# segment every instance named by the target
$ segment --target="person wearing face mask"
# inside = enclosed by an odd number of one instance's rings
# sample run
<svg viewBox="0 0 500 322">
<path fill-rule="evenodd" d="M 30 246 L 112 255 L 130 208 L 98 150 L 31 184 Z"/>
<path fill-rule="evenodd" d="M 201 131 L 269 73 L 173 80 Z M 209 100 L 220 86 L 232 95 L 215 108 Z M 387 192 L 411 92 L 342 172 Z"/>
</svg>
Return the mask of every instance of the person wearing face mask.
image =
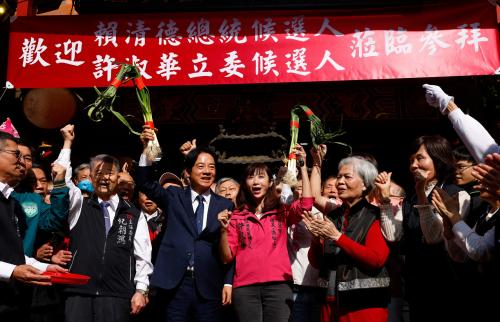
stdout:
<svg viewBox="0 0 500 322">
<path fill-rule="evenodd" d="M 304 210 L 311 210 L 313 200 L 305 161 L 299 170 L 302 177 L 302 197 L 288 205 L 281 204 L 276 194 L 271 172 L 268 166 L 261 164 L 250 164 L 244 172 L 240 190 L 237 197 L 238 208 L 233 212 L 227 211 L 219 213 L 219 220 L 222 226 L 220 247 L 223 261 L 227 263 L 235 261 L 236 265 L 233 286 L 233 301 L 236 313 L 240 322 L 269 321 L 283 322 L 288 321 L 291 313 L 292 295 L 292 271 L 287 249 L 287 227 L 301 220 L 301 215 Z M 297 145 L 294 152 L 305 160 L 306 154 L 301 146 Z"/>
<path fill-rule="evenodd" d="M 82 192 L 83 197 L 89 197 L 94 191 L 91 180 L 90 175 L 90 164 L 86 163 L 82 163 L 74 169 L 73 173 L 74 173 L 73 181 L 76 185 Z"/>
</svg>

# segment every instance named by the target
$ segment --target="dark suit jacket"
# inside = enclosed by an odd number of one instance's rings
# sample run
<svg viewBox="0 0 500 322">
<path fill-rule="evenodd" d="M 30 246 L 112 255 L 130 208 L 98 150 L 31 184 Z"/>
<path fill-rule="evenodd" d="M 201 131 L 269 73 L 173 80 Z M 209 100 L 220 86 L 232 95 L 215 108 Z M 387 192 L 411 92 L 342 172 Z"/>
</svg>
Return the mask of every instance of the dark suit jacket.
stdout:
<svg viewBox="0 0 500 322">
<path fill-rule="evenodd" d="M 25 260 L 21 235 L 22 237 L 26 226 L 25 221 L 26 216 L 21 205 L 13 198 L 6 199 L 0 191 L 0 261 L 16 265 L 20 265 L 25 264 Z M 27 309 L 29 308 L 31 301 L 31 291 L 30 287 L 12 279 L 8 281 L 0 281 L 0 321 L 10 321 L 9 317 L 17 316 L 17 321 L 25 321 Z"/>
<path fill-rule="evenodd" d="M 164 211 L 165 219 L 168 223 L 161 242 L 150 284 L 153 286 L 168 290 L 175 288 L 180 282 L 186 272 L 192 252 L 194 252 L 194 259 L 196 286 L 201 296 L 207 299 L 220 300 L 224 283 L 232 283 L 232 271 L 222 264 L 219 250 L 220 230 L 220 224 L 217 219 L 218 213 L 223 210 L 233 208 L 232 203 L 227 199 L 212 193 L 210 199 L 207 216 L 207 223 L 205 229 L 198 235 L 196 227 L 192 205 L 190 188 L 184 189 L 172 186 L 167 189 L 163 189 L 158 182 L 152 180 L 150 175 L 151 167 L 138 167 L 137 176 L 137 183 L 140 191 L 144 193 Z"/>
</svg>

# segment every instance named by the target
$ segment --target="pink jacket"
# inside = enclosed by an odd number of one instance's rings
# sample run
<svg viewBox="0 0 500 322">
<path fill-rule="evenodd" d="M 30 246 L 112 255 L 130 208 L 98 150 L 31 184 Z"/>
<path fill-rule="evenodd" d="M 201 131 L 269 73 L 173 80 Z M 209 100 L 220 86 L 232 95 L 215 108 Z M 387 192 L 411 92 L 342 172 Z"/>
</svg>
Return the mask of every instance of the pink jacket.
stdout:
<svg viewBox="0 0 500 322">
<path fill-rule="evenodd" d="M 284 205 L 264 213 L 260 219 L 246 208 L 242 210 L 235 210 L 232 215 L 227 232 L 230 249 L 236 260 L 236 265 L 233 283 L 233 287 L 237 287 L 260 283 L 292 280 L 292 272 L 287 247 L 287 227 L 301 220 L 302 211 L 312 209 L 314 198 L 302 198 L 293 202 L 290 206 Z"/>
</svg>

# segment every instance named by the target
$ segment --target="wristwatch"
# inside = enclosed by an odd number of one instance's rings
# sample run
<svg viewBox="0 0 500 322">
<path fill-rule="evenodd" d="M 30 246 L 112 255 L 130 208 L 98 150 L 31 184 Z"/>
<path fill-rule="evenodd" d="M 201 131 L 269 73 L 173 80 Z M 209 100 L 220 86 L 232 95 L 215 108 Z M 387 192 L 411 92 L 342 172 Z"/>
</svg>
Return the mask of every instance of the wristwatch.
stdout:
<svg viewBox="0 0 500 322">
<path fill-rule="evenodd" d="M 150 290 L 146 290 L 138 289 L 135 291 L 141 294 L 145 297 L 148 297 L 149 291 Z"/>
</svg>

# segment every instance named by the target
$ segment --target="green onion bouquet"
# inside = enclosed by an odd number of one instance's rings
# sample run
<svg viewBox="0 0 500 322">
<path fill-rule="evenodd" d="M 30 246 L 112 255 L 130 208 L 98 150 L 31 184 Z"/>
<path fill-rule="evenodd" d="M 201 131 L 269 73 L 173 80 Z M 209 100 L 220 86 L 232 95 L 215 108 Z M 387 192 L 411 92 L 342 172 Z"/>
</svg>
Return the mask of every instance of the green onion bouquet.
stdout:
<svg viewBox="0 0 500 322">
<path fill-rule="evenodd" d="M 95 88 L 98 96 L 96 100 L 88 106 L 88 115 L 90 119 L 96 122 L 102 121 L 105 111 L 109 112 L 119 119 L 129 130 L 132 134 L 140 135 L 140 132 L 133 130 L 126 118 L 120 113 L 113 109 L 113 104 L 116 98 L 117 91 L 120 86 L 128 81 L 132 80 L 135 86 L 137 96 L 141 109 L 145 125 L 149 126 L 153 130 L 155 129 L 152 114 L 149 91 L 145 85 L 139 69 L 135 65 L 125 64 L 121 64 L 121 67 L 116 77 L 108 88 L 102 92 Z M 161 159 L 162 153 L 156 134 L 154 140 L 149 142 L 147 147 L 146 156 L 153 161 L 157 161 Z"/>
</svg>

